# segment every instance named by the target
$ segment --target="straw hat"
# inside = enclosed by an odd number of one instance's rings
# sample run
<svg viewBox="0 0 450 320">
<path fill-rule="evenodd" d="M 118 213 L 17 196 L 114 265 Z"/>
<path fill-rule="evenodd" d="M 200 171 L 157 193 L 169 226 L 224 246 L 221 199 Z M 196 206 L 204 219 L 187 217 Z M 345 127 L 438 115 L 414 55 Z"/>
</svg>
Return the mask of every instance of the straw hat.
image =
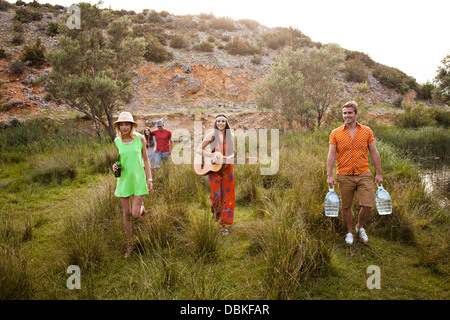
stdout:
<svg viewBox="0 0 450 320">
<path fill-rule="evenodd" d="M 117 121 L 114 122 L 113 126 L 116 128 L 118 124 L 118 123 L 123 122 L 127 122 L 132 123 L 135 128 L 138 126 L 137 122 L 134 121 L 133 117 L 130 112 L 121 112 L 117 120 Z"/>
</svg>

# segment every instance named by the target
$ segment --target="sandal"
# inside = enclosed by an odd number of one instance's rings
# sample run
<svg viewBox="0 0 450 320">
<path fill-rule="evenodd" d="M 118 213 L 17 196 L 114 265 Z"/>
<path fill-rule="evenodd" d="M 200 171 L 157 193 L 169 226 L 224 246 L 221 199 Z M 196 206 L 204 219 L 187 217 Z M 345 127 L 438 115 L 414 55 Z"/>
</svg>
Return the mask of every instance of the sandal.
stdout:
<svg viewBox="0 0 450 320">
<path fill-rule="evenodd" d="M 228 229 L 227 229 L 224 227 L 222 227 L 221 234 L 224 235 L 228 235 L 229 233 Z"/>
<path fill-rule="evenodd" d="M 147 211 L 144 206 L 145 205 L 141 205 L 140 216 L 141 218 L 145 218 L 147 215 Z"/>
</svg>

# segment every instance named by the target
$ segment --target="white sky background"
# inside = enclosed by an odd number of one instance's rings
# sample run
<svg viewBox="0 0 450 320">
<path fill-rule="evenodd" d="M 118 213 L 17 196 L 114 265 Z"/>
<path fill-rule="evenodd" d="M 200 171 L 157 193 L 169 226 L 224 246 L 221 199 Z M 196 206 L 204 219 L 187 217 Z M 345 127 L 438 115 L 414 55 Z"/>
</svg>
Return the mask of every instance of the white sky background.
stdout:
<svg viewBox="0 0 450 320">
<path fill-rule="evenodd" d="M 420 83 L 434 80 L 438 67 L 446 55 L 450 53 L 450 0 L 379 0 L 375 1 L 361 0 L 224 0 L 161 0 L 157 1 L 121 0 L 103 0 L 102 8 L 133 10 L 137 13 L 141 13 L 143 9 L 150 9 L 158 12 L 165 11 L 175 15 L 213 13 L 215 17 L 229 17 L 235 19 L 252 19 L 268 27 L 295 27 L 313 40 L 324 44 L 334 42 L 346 49 L 364 52 L 377 62 L 397 68 L 416 79 Z M 38 0 L 39 3 L 59 4 L 67 7 L 80 2 L 98 3 L 98 1 L 86 0 Z M 12 3 L 16 0 L 7 0 Z"/>
</svg>

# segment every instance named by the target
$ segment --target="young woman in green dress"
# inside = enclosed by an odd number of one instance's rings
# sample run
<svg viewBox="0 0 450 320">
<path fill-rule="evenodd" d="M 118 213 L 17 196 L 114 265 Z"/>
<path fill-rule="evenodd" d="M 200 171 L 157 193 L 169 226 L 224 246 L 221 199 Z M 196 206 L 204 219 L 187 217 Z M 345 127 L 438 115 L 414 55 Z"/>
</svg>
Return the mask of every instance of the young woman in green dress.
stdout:
<svg viewBox="0 0 450 320">
<path fill-rule="evenodd" d="M 115 192 L 115 196 L 119 197 L 123 210 L 123 221 L 127 243 L 126 252 L 123 258 L 127 258 L 131 255 L 132 247 L 132 218 L 138 218 L 145 217 L 147 212 L 143 204 L 143 196 L 149 193 L 153 188 L 151 170 L 145 147 L 147 144 L 144 136 L 136 132 L 137 125 L 130 112 L 122 112 L 117 120 L 114 124 L 117 136 L 114 142 L 119 152 L 121 167 L 121 175 L 117 180 L 117 186 Z M 117 171 L 117 165 L 113 164 L 113 171 Z"/>
</svg>

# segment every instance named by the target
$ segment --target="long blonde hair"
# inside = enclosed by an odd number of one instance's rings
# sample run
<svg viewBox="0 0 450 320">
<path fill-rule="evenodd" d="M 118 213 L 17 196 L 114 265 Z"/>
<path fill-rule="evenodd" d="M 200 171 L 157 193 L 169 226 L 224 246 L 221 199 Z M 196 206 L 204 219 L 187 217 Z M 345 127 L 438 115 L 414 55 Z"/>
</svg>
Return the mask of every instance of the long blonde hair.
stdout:
<svg viewBox="0 0 450 320">
<path fill-rule="evenodd" d="M 130 136 L 134 141 L 134 137 L 140 135 L 135 131 L 137 126 L 137 125 L 134 124 L 130 122 L 127 123 L 130 123 L 132 127 L 130 132 Z M 117 125 L 115 125 L 116 133 L 117 137 L 119 137 L 122 141 L 122 134 L 119 128 L 120 124 L 121 123 L 117 123 Z"/>
</svg>

